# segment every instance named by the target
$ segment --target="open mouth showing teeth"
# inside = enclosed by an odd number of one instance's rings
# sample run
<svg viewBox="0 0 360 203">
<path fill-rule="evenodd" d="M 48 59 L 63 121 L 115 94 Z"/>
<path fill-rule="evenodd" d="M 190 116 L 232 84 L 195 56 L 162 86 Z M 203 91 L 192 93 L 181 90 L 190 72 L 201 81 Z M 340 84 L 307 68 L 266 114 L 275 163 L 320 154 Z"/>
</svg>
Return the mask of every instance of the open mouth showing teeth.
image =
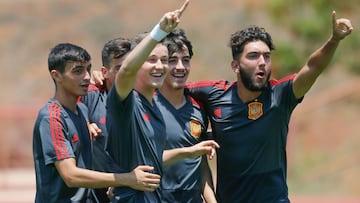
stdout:
<svg viewBox="0 0 360 203">
<path fill-rule="evenodd" d="M 152 73 L 151 76 L 156 77 L 162 77 L 164 75 L 161 73 Z"/>
<path fill-rule="evenodd" d="M 182 74 L 172 74 L 172 76 L 177 78 L 181 78 L 185 77 L 185 74 L 181 73 Z"/>
</svg>

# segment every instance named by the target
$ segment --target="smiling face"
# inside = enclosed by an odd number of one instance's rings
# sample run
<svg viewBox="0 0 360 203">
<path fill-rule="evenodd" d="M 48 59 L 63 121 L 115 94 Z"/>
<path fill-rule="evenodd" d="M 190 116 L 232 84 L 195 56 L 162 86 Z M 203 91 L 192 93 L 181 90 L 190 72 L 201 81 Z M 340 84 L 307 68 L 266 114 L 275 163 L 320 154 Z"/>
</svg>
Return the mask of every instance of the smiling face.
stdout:
<svg viewBox="0 0 360 203">
<path fill-rule="evenodd" d="M 152 91 L 157 88 L 160 88 L 163 84 L 168 68 L 168 52 L 167 47 L 161 44 L 157 44 L 155 48 L 152 51 L 147 59 L 139 70 L 137 75 L 136 88 L 137 90 L 148 91 L 146 90 Z"/>
<path fill-rule="evenodd" d="M 169 58 L 168 66 L 169 68 L 169 72 L 165 78 L 164 87 L 166 87 L 170 89 L 183 89 L 185 86 L 190 70 L 190 61 L 191 59 L 188 48 L 184 45 L 182 49 L 178 51 L 173 53 Z"/>
<path fill-rule="evenodd" d="M 255 41 L 251 41 L 246 44 L 243 51 L 239 56 L 239 59 L 233 61 L 233 68 L 238 75 L 239 75 L 239 79 L 247 89 L 251 91 L 261 91 L 266 88 L 268 82 L 271 74 L 271 55 L 270 50 L 266 43 L 260 40 Z"/>
</svg>

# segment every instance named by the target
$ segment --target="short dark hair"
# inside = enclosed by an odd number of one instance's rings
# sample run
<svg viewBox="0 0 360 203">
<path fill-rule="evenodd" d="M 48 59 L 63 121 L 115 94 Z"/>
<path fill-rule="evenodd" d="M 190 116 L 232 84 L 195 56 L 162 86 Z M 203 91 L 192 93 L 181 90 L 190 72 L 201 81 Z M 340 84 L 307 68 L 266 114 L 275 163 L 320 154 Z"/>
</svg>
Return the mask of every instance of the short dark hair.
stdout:
<svg viewBox="0 0 360 203">
<path fill-rule="evenodd" d="M 91 60 L 91 58 L 88 52 L 83 48 L 73 44 L 69 43 L 61 43 L 52 48 L 51 50 L 48 57 L 48 67 L 49 71 L 56 70 L 57 70 L 62 73 L 65 71 L 65 67 L 67 62 L 72 61 L 77 61 L 86 62 Z"/>
<path fill-rule="evenodd" d="M 182 50 L 183 46 L 186 46 L 188 49 L 190 57 L 190 59 L 193 55 L 192 45 L 191 42 L 187 37 L 184 30 L 180 28 L 177 28 L 170 32 L 164 40 L 163 44 L 168 48 L 169 54 L 170 55 L 180 50 Z"/>
<path fill-rule="evenodd" d="M 252 25 L 252 26 L 236 32 L 231 35 L 229 45 L 231 47 L 232 55 L 233 59 L 237 59 L 239 56 L 243 51 L 243 49 L 247 42 L 256 41 L 260 40 L 267 44 L 270 50 L 274 50 L 275 46 L 272 41 L 271 35 L 263 28 L 257 27 L 259 26 Z"/>
<path fill-rule="evenodd" d="M 133 49 L 149 34 L 149 32 L 142 32 L 144 33 L 140 33 L 136 35 L 136 36 L 132 38 L 131 43 L 131 49 Z"/>
<path fill-rule="evenodd" d="M 146 36 L 150 34 L 150 32 L 146 31 L 145 32 L 137 34 L 136 36 L 132 38 L 131 50 L 132 49 L 134 49 Z M 164 40 L 167 38 L 165 36 L 165 38 L 159 41 L 158 43 L 163 44 L 164 44 Z"/>
<path fill-rule="evenodd" d="M 127 54 L 131 49 L 131 42 L 130 40 L 125 38 L 119 37 L 120 38 L 116 38 L 109 41 L 105 44 L 102 50 L 102 65 L 108 69 L 110 68 L 110 60 L 113 58 L 120 58 Z"/>
</svg>

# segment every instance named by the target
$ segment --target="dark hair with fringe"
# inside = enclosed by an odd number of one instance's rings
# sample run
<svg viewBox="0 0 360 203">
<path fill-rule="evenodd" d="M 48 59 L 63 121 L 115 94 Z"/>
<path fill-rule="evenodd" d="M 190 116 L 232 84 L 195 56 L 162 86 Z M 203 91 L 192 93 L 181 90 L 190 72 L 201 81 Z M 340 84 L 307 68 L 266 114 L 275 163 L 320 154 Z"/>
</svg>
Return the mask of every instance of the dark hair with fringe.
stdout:
<svg viewBox="0 0 360 203">
<path fill-rule="evenodd" d="M 180 50 L 182 50 L 183 46 L 187 46 L 189 53 L 191 59 L 193 55 L 192 45 L 191 43 L 186 36 L 186 35 L 183 29 L 177 28 L 170 32 L 164 40 L 163 44 L 168 47 L 169 55 L 171 55 Z"/>
<path fill-rule="evenodd" d="M 120 58 L 127 54 L 131 49 L 131 42 L 130 40 L 125 38 L 119 37 L 120 38 L 116 38 L 109 41 L 105 44 L 102 50 L 102 65 L 108 69 L 110 68 L 110 62 L 112 58 Z"/>
<path fill-rule="evenodd" d="M 91 58 L 88 52 L 84 49 L 83 48 L 73 44 L 69 43 L 61 43 L 52 48 L 51 50 L 48 57 L 48 67 L 49 71 L 56 70 L 57 70 L 62 73 L 65 71 L 65 67 L 68 61 L 75 61 L 86 62 L 91 60 Z"/>
</svg>

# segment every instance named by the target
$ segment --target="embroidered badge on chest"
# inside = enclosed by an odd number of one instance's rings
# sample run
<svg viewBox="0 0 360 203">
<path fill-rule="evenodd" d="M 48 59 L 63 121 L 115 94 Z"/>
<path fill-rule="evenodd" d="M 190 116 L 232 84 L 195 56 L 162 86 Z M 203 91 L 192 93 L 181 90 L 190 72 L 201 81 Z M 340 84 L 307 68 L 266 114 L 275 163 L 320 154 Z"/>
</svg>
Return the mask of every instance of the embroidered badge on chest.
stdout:
<svg viewBox="0 0 360 203">
<path fill-rule="evenodd" d="M 195 120 L 191 120 L 189 124 L 190 124 L 190 132 L 193 137 L 198 138 L 200 137 L 201 133 L 201 125 L 199 121 Z"/>
<path fill-rule="evenodd" d="M 256 120 L 257 119 L 263 115 L 263 108 L 262 110 L 263 104 L 257 101 L 255 101 L 248 104 L 248 118 L 252 120 Z"/>
</svg>

